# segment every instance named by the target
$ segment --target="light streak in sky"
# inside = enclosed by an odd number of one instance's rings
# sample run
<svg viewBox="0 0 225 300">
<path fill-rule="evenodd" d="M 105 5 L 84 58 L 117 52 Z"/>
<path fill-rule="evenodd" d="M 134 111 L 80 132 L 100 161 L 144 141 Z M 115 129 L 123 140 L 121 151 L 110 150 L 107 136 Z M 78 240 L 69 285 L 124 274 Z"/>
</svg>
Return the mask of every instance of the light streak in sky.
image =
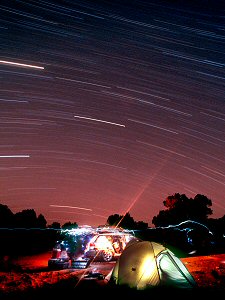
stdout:
<svg viewBox="0 0 225 300">
<path fill-rule="evenodd" d="M 170 99 L 156 95 L 149 93 L 143 92 L 138 90 L 126 88 L 121 86 L 117 86 L 117 88 L 121 89 L 126 90 L 137 93 L 151 96 L 157 98 L 167 101 L 170 101 Z"/>
<path fill-rule="evenodd" d="M 52 207 L 67 208 L 78 209 L 83 210 L 92 211 L 92 209 L 88 208 L 79 207 L 73 206 L 59 205 L 49 205 Z"/>
<path fill-rule="evenodd" d="M 55 78 L 60 79 L 62 80 L 74 82 L 83 84 L 88 85 L 96 86 L 105 88 L 109 89 L 112 87 L 107 86 L 94 83 L 92 83 L 84 81 L 77 80 L 66 78 L 61 77 L 57 77 Z"/>
<path fill-rule="evenodd" d="M 207 175 L 201 172 L 198 172 L 198 171 L 188 167 L 184 166 L 183 167 L 183 168 L 188 169 L 188 170 L 203 176 L 208 178 L 216 182 L 225 186 L 224 182 L 222 181 L 220 181 L 216 179 L 213 177 Z"/>
<path fill-rule="evenodd" d="M 126 215 L 126 214 L 130 212 L 130 211 L 134 206 L 140 199 L 141 197 L 149 186 L 151 182 L 154 178 L 151 178 L 153 179 L 147 181 L 147 182 L 141 189 L 131 202 L 128 208 L 123 215 L 123 216 L 117 224 L 116 227 L 119 227 L 120 223 L 122 222 Z"/>
<path fill-rule="evenodd" d="M 35 188 L 29 187 L 25 188 L 27 187 L 23 188 L 16 188 L 8 189 L 12 191 L 13 190 L 54 190 L 57 188 L 53 188 L 41 187 L 35 187 L 37 188 L 33 187 Z"/>
<path fill-rule="evenodd" d="M 225 119 L 223 118 L 218 117 L 207 113 L 201 112 L 200 113 L 214 118 L 224 121 L 225 121 Z"/>
<path fill-rule="evenodd" d="M 57 213 L 62 213 L 73 214 L 78 215 L 91 216 L 95 216 L 100 217 L 106 219 L 107 219 L 107 216 L 99 215 L 100 214 L 86 213 L 75 212 L 67 211 L 52 211 L 50 212 Z"/>
<path fill-rule="evenodd" d="M 125 125 L 111 122 L 99 119 L 96 119 L 87 117 L 79 116 L 76 115 L 73 117 L 77 118 L 89 120 L 99 122 L 105 123 L 117 126 L 124 127 L 125 127 Z"/>
<path fill-rule="evenodd" d="M 140 124 L 141 124 L 152 127 L 162 130 L 176 134 L 177 134 L 179 133 L 174 131 L 158 126 L 154 125 L 149 123 L 136 120 L 132 119 L 128 119 L 129 121 L 134 122 Z"/>
<path fill-rule="evenodd" d="M 26 158 L 30 157 L 30 155 L 0 155 L 0 158 Z"/>
<path fill-rule="evenodd" d="M 153 176 L 150 177 L 138 192 L 134 197 L 130 203 L 129 202 L 129 206 L 125 211 L 125 213 L 123 213 L 123 216 L 117 224 L 116 227 L 118 227 L 125 217 L 127 213 L 129 213 L 131 209 L 135 206 L 140 199 L 141 197 L 148 188 L 152 186 L 151 185 L 152 183 L 160 172 L 160 171 L 167 163 L 172 155 L 175 154 L 182 156 L 184 155 L 178 153 L 174 151 L 168 150 L 168 154 L 159 166 L 155 171 L 153 175 Z M 150 145 L 154 147 L 156 145 L 140 142 L 142 141 L 136 141 L 143 144 Z M 164 148 L 156 146 L 158 148 L 165 150 Z M 185 155 L 184 157 L 186 157 Z"/>
<path fill-rule="evenodd" d="M 203 165 L 201 167 L 206 169 L 221 176 L 225 177 L 225 174 L 222 173 L 216 170 L 214 170 Z"/>
<path fill-rule="evenodd" d="M 44 69 L 44 67 L 36 66 L 37 65 L 32 65 L 20 63 L 8 61 L 0 60 L 0 64 L 6 64 L 16 66 L 26 67 L 30 68 L 39 69 Z"/>
<path fill-rule="evenodd" d="M 87 162 L 94 163 L 98 164 L 112 167 L 121 169 L 126 170 L 127 168 L 122 167 L 115 165 L 101 162 L 97 161 L 89 160 L 81 159 L 81 161 Z"/>
<path fill-rule="evenodd" d="M 188 157 L 175 151 L 170 150 L 166 148 L 158 146 L 153 144 L 147 143 L 137 140 L 138 143 L 151 146 L 165 151 L 169 152 L 173 154 L 175 154 L 182 157 Z"/>
</svg>

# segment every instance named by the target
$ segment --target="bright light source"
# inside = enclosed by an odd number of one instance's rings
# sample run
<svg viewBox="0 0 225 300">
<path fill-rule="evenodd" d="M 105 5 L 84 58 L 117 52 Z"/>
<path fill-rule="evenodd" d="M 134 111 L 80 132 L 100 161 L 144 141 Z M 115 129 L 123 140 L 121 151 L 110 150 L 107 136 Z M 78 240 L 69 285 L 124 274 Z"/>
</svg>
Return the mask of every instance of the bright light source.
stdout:
<svg viewBox="0 0 225 300">
<path fill-rule="evenodd" d="M 31 68 L 38 69 L 44 69 L 44 67 L 36 66 L 37 65 L 32 65 L 20 63 L 8 61 L 0 60 L 0 64 L 6 64 L 14 66 L 18 66 Z"/>
<path fill-rule="evenodd" d="M 0 158 L 25 158 L 30 157 L 30 155 L 0 155 Z"/>
</svg>

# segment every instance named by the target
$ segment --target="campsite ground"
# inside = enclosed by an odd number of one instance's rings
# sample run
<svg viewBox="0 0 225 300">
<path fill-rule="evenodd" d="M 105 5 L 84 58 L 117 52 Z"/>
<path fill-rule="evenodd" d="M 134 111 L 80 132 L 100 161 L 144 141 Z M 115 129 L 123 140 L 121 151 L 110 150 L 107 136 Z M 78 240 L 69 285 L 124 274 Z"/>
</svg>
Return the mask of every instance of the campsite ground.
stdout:
<svg viewBox="0 0 225 300">
<path fill-rule="evenodd" d="M 88 269 L 83 270 L 71 269 L 50 271 L 47 266 L 48 259 L 50 258 L 51 253 L 45 253 L 41 255 L 24 257 L 15 259 L 11 262 L 11 266 L 15 267 L 8 271 L 0 272 L 0 298 L 5 296 L 8 297 L 14 296 L 17 300 L 17 298 L 25 299 L 25 295 L 32 295 L 33 300 L 35 295 L 39 298 L 39 291 L 49 290 L 54 299 L 58 296 L 60 297 L 71 292 L 75 294 L 79 290 L 84 298 L 87 293 L 93 290 L 94 286 L 96 294 L 101 296 L 107 283 L 103 280 L 93 280 L 82 279 L 91 271 L 97 272 L 107 275 L 114 266 L 115 262 L 105 263 L 92 263 Z M 181 259 L 194 278 L 200 290 L 207 295 L 210 293 L 214 294 L 225 293 L 225 254 L 218 254 L 214 255 L 186 257 Z M 77 286 L 77 290 L 73 289 Z M 111 292 L 109 296 L 113 296 Z M 185 297 L 189 294 L 185 293 Z M 26 298 L 31 300 L 31 297 Z"/>
<path fill-rule="evenodd" d="M 225 254 L 216 254 L 218 255 L 199 256 L 193 257 L 181 258 L 181 259 L 192 275 L 200 288 L 206 288 L 223 289 L 225 293 Z"/>
</svg>

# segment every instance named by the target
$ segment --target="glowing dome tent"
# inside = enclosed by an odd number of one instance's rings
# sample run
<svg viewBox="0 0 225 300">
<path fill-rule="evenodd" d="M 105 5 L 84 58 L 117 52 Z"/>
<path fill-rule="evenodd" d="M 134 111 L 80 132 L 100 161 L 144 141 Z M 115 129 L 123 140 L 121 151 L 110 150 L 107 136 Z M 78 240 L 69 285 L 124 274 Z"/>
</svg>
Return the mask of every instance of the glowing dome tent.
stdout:
<svg viewBox="0 0 225 300">
<path fill-rule="evenodd" d="M 111 284 L 119 285 L 137 289 L 143 289 L 161 286 L 183 288 L 192 288 L 197 286 L 192 276 L 180 259 L 176 257 L 174 253 L 159 243 L 147 241 L 134 240 L 127 244 L 127 245 L 123 252 L 117 261 L 115 266 L 111 273 L 110 280 Z"/>
</svg>

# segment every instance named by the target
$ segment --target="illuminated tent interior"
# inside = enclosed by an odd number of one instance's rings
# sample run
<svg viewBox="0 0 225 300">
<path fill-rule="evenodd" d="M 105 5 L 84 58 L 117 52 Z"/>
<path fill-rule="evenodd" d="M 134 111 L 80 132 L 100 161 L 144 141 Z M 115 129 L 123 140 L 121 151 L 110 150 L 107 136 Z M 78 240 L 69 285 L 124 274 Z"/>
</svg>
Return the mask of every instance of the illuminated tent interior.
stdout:
<svg viewBox="0 0 225 300">
<path fill-rule="evenodd" d="M 153 287 L 166 286 L 164 287 L 187 288 L 191 289 L 197 286 L 197 285 L 192 276 L 183 263 L 172 251 L 160 244 L 155 242 L 135 240 L 132 240 L 126 247 L 117 261 L 115 266 L 111 272 L 109 282 L 113 284 L 124 286 L 141 290 Z"/>
</svg>

